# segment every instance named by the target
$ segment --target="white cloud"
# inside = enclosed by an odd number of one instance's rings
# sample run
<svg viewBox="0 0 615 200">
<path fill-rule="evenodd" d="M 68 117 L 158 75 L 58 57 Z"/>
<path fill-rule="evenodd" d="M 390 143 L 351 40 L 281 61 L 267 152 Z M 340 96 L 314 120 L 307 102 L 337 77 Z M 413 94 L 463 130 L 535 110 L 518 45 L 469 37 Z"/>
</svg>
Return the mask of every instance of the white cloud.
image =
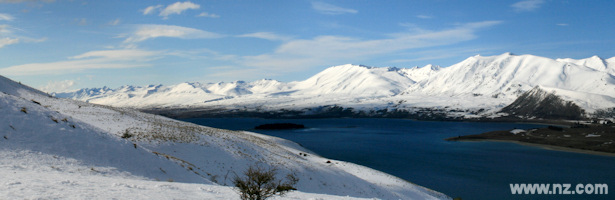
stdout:
<svg viewBox="0 0 615 200">
<path fill-rule="evenodd" d="M 161 52 L 153 51 L 149 51 L 133 49 L 121 49 L 117 50 L 110 50 L 92 51 L 88 52 L 75 56 L 68 58 L 73 59 L 96 58 L 103 58 L 115 60 L 151 60 L 152 57 L 155 57 L 161 54 Z"/>
<path fill-rule="evenodd" d="M 186 10 L 193 9 L 199 9 L 200 7 L 200 5 L 193 3 L 189 1 L 185 1 L 187 2 L 177 2 L 170 5 L 169 5 L 160 12 L 159 16 L 161 16 L 166 19 L 169 15 L 176 14 L 180 14 Z"/>
<path fill-rule="evenodd" d="M 282 44 L 272 53 L 253 56 L 245 56 L 241 61 L 243 65 L 267 69 L 280 70 L 290 70 L 303 68 L 312 66 L 327 65 L 340 62 L 354 62 L 374 56 L 400 52 L 406 50 L 448 45 L 475 39 L 477 38 L 476 32 L 480 29 L 493 26 L 502 23 L 499 21 L 484 21 L 481 22 L 462 24 L 448 30 L 434 31 L 409 32 L 391 34 L 387 37 L 379 39 L 364 39 L 340 36 L 321 36 L 310 39 L 305 39 L 291 40 Z M 288 67 L 293 65 L 293 69 Z"/>
<path fill-rule="evenodd" d="M 0 25 L 0 36 L 4 36 L 1 38 L 0 39 L 0 48 L 2 48 L 5 46 L 13 44 L 16 44 L 20 42 L 20 39 L 18 38 L 8 36 L 6 35 L 11 35 L 12 31 L 10 30 L 10 26 L 6 25 Z"/>
<path fill-rule="evenodd" d="M 245 34 L 237 36 L 238 37 L 245 37 L 256 38 L 274 41 L 286 41 L 292 39 L 291 37 L 287 36 L 279 35 L 274 33 L 268 32 L 257 32 L 253 33 Z"/>
<path fill-rule="evenodd" d="M 121 22 L 122 21 L 118 18 L 114 20 L 109 22 L 108 25 L 115 26 L 120 24 Z"/>
<path fill-rule="evenodd" d="M 555 25 L 559 26 L 569 26 L 569 24 L 565 23 L 559 23 Z"/>
<path fill-rule="evenodd" d="M 322 2 L 312 2 L 312 8 L 317 11 L 323 14 L 335 15 L 344 14 L 354 14 L 358 13 L 358 11 L 353 9 L 339 7 L 334 5 Z"/>
<path fill-rule="evenodd" d="M 149 6 L 143 10 L 143 15 L 147 15 L 151 14 L 160 9 L 163 5 L 158 5 L 154 6 Z"/>
<path fill-rule="evenodd" d="M 425 15 L 418 15 L 415 17 L 422 19 L 429 19 L 433 18 L 433 16 Z"/>
<path fill-rule="evenodd" d="M 185 2 L 176 2 L 165 7 L 162 5 L 149 6 L 142 11 L 144 15 L 148 15 L 157 12 L 160 14 L 158 15 L 164 18 L 162 19 L 168 19 L 169 16 L 175 14 L 180 14 L 187 10 L 194 9 L 194 10 L 199 9 L 200 9 L 200 5 L 187 1 Z M 214 14 L 209 14 L 205 12 L 204 12 L 197 16 L 206 17 L 210 17 L 215 18 L 219 17 L 218 15 Z"/>
<path fill-rule="evenodd" d="M 20 43 L 24 42 L 29 43 L 35 43 L 42 42 L 46 41 L 47 38 L 43 38 L 37 39 L 13 34 L 13 30 L 20 30 L 17 28 L 15 28 L 5 24 L 4 25 L 0 25 L 0 48 L 1 48 L 8 45 Z"/>
<path fill-rule="evenodd" d="M 198 17 L 202 17 L 215 18 L 219 18 L 220 16 L 216 14 L 204 12 L 203 12 L 198 15 L 196 16 Z"/>
<path fill-rule="evenodd" d="M 511 5 L 516 12 L 520 12 L 533 11 L 541 7 L 544 2 L 545 4 L 545 1 L 543 0 L 522 0 L 524 1 L 520 1 Z"/>
<path fill-rule="evenodd" d="M 13 66 L 6 68 L 0 69 L 0 73 L 6 75 L 24 76 L 27 75 L 42 75 L 65 74 L 76 73 L 84 70 L 93 69 L 108 69 L 129 68 L 150 66 L 149 64 L 139 63 L 119 63 L 109 62 L 105 60 L 101 59 L 93 59 L 89 60 L 84 60 L 66 61 L 46 63 L 35 63 Z"/>
<path fill-rule="evenodd" d="M 5 24 L 4 25 L 0 25 L 0 33 L 4 33 L 5 34 L 13 32 L 10 30 L 10 26 Z"/>
<path fill-rule="evenodd" d="M 215 33 L 192 28 L 170 25 L 138 25 L 135 31 L 128 36 L 124 43 L 132 43 L 141 42 L 150 39 L 161 37 L 170 37 L 184 39 L 205 39 L 218 38 L 223 37 L 223 35 Z"/>
<path fill-rule="evenodd" d="M 70 57 L 71 60 L 65 61 L 45 63 L 35 63 L 13 66 L 0 69 L 0 74 L 7 75 L 13 75 L 17 76 L 24 75 L 38 75 L 61 74 L 67 74 L 74 73 L 86 70 L 97 69 L 113 69 L 124 68 L 145 67 L 150 65 L 147 61 L 154 60 L 162 56 L 162 52 L 158 52 L 132 49 L 121 49 L 119 50 L 91 51 L 77 56 Z"/>
<path fill-rule="evenodd" d="M 40 90 L 48 93 L 57 92 L 64 92 L 68 91 L 71 87 L 75 85 L 75 81 L 71 80 L 65 80 L 61 81 L 49 81 L 48 84 L 38 89 L 40 89 Z"/>
<path fill-rule="evenodd" d="M 11 38 L 5 37 L 7 38 L 0 38 L 0 48 L 3 48 L 4 46 L 14 44 L 19 43 L 19 39 L 15 38 Z"/>
<path fill-rule="evenodd" d="M 1 20 L 8 21 L 13 21 L 14 19 L 15 18 L 11 15 L 3 13 L 0 13 L 0 22 Z"/>
</svg>

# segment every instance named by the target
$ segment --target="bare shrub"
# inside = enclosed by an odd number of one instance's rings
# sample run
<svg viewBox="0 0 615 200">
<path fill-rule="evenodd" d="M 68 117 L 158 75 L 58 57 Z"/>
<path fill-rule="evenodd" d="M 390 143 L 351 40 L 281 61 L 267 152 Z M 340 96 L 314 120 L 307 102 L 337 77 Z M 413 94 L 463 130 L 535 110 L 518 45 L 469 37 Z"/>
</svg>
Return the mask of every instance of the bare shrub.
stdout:
<svg viewBox="0 0 615 200">
<path fill-rule="evenodd" d="M 131 138 L 133 136 L 129 131 L 127 128 L 123 134 L 122 134 L 121 138 L 126 139 Z"/>
<path fill-rule="evenodd" d="M 288 174 L 284 183 L 282 180 L 276 180 L 276 169 L 265 169 L 261 167 L 250 166 L 244 173 L 245 177 L 243 178 L 236 176 L 233 181 L 239 192 L 242 200 L 262 200 L 266 199 L 275 195 L 282 195 L 293 190 L 297 190 L 293 186 L 299 181 L 294 175 Z"/>
</svg>

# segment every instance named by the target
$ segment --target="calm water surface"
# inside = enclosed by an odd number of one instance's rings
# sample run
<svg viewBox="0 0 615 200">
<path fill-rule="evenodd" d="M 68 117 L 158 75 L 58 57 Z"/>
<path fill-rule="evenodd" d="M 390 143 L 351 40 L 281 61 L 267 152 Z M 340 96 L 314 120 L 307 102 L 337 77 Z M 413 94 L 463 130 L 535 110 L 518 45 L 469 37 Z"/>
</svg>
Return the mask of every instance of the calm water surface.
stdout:
<svg viewBox="0 0 615 200">
<path fill-rule="evenodd" d="M 442 139 L 461 135 L 476 134 L 488 131 L 521 128 L 525 129 L 543 127 L 543 125 L 504 123 L 442 122 L 417 121 L 398 119 L 294 119 L 288 120 L 244 118 L 197 118 L 183 120 L 202 125 L 233 130 L 247 130 L 284 138 L 298 143 L 324 157 L 356 163 L 388 173 L 412 182 L 444 193 L 452 197 L 461 197 L 465 200 L 472 199 L 615 199 L 615 195 L 512 195 L 509 187 L 509 183 L 570 183 L 574 186 L 578 183 L 606 183 L 615 189 L 615 157 L 601 156 L 546 150 L 540 148 L 501 142 L 449 142 Z M 308 129 L 275 131 L 253 130 L 255 126 L 267 123 L 280 123 L 283 122 L 305 124 Z"/>
</svg>

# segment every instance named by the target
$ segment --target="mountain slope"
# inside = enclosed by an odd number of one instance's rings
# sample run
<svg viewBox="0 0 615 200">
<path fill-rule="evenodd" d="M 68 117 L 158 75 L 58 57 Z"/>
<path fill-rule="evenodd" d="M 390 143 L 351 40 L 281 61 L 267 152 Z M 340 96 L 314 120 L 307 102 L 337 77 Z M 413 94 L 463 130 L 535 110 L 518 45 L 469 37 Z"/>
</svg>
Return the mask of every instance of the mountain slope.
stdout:
<svg viewBox="0 0 615 200">
<path fill-rule="evenodd" d="M 328 68 L 304 81 L 299 82 L 294 85 L 293 89 L 298 91 L 294 93 L 306 95 L 318 95 L 341 94 L 360 96 L 391 96 L 397 94 L 415 82 L 405 75 L 397 68 L 376 68 L 364 66 L 348 65 L 341 65 Z"/>
<path fill-rule="evenodd" d="M 487 110 L 480 115 L 490 115 L 512 102 L 525 92 L 537 86 L 556 91 L 561 98 L 574 102 L 590 113 L 597 109 L 615 107 L 615 58 L 603 59 L 596 56 L 585 59 L 553 59 L 530 55 L 516 55 L 507 53 L 494 56 L 474 56 L 452 66 L 443 68 L 430 65 L 420 68 L 381 68 L 356 65 L 344 65 L 331 67 L 303 81 L 284 83 L 271 80 L 264 80 L 248 83 L 242 82 L 201 84 L 197 83 L 185 83 L 169 86 L 164 86 L 154 91 L 141 86 L 126 92 L 122 88 L 110 91 L 102 89 L 89 89 L 89 93 L 83 92 L 56 94 L 60 96 L 100 104 L 144 109 L 159 108 L 181 108 L 215 110 L 238 110 L 248 112 L 256 112 L 286 110 L 302 111 L 326 106 L 339 105 L 366 112 L 381 110 L 403 110 L 412 112 L 418 108 L 461 110 Z"/>
<path fill-rule="evenodd" d="M 538 86 L 533 89 L 523 94 L 512 103 L 501 110 L 501 112 L 507 113 L 511 115 L 529 118 L 558 119 L 581 119 L 585 111 L 572 102 L 563 100 L 553 92 L 547 92 Z"/>
<path fill-rule="evenodd" d="M 409 91 L 438 95 L 456 95 L 469 93 L 513 100 L 523 93 L 539 85 L 543 87 L 569 91 L 565 94 L 560 94 L 573 101 L 588 101 L 588 97 L 602 99 L 615 96 L 615 77 L 607 71 L 615 69 L 615 65 L 611 65 L 606 68 L 602 66 L 605 61 L 597 57 L 579 60 L 565 59 L 554 60 L 547 58 L 529 55 L 514 55 L 507 53 L 502 55 L 485 57 L 479 56 L 471 57 L 459 63 L 444 69 L 439 73 L 412 87 Z M 615 106 L 614 102 L 607 104 L 598 104 L 586 105 L 585 109 L 592 110 L 597 108 Z M 598 68 L 605 68 L 602 70 L 595 70 Z M 582 94 L 593 94 L 588 96 Z"/>
<path fill-rule="evenodd" d="M 172 198 L 237 198 L 232 189 L 222 185 L 232 185 L 233 174 L 240 174 L 250 165 L 279 168 L 279 175 L 294 174 L 300 179 L 296 186 L 300 191 L 291 193 L 297 199 L 332 197 L 338 195 L 362 198 L 407 199 L 447 199 L 445 195 L 412 184 L 390 175 L 357 165 L 340 161 L 326 163 L 327 159 L 320 157 L 292 142 L 255 133 L 223 130 L 195 125 L 137 111 L 90 104 L 66 99 L 52 98 L 41 92 L 0 77 L 0 126 L 3 130 L 0 135 L 0 173 L 5 175 L 0 184 L 5 185 L 9 188 L 0 194 L 9 198 L 61 198 L 70 197 L 68 191 L 75 191 L 86 197 L 91 194 L 100 194 L 104 197 L 123 198 L 124 193 L 113 193 L 118 190 L 133 193 L 127 196 L 137 196 L 141 193 L 167 191 L 181 196 Z M 177 189 L 184 187 L 196 189 L 183 195 Z M 92 188 L 108 190 L 92 192 Z M 299 153 L 307 153 L 311 156 L 300 156 Z M 160 195 L 153 198 L 161 198 L 168 195 Z M 197 194 L 200 196 L 185 196 L 189 194 Z M 90 187 L 90 183 L 101 187 Z M 18 191 L 31 191 L 26 194 Z M 199 185 L 184 185 L 188 183 Z"/>
<path fill-rule="evenodd" d="M 450 93 L 454 94 L 467 93 L 473 93 L 487 95 L 501 94 L 509 95 L 526 91 L 537 85 L 571 90 L 572 91 L 581 91 L 595 93 L 601 93 L 605 90 L 614 95 L 615 91 L 615 87 L 611 84 L 604 85 L 604 83 L 613 83 L 615 79 L 609 74 L 592 69 L 596 66 L 577 65 L 573 62 L 563 62 L 547 58 L 528 55 L 524 55 L 518 56 L 507 53 L 502 55 L 486 57 L 477 56 L 469 58 L 459 63 L 444 69 L 440 72 L 426 81 L 421 83 L 418 90 L 429 93 Z"/>
</svg>

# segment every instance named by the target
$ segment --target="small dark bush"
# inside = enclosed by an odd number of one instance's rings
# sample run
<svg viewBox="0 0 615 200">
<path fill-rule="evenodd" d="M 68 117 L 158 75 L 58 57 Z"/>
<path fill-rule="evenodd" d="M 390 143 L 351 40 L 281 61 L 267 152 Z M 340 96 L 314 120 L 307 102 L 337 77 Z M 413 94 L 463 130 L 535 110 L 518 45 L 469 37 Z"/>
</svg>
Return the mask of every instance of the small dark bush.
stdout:
<svg viewBox="0 0 615 200">
<path fill-rule="evenodd" d="M 293 186 L 298 182 L 297 178 L 291 174 L 287 175 L 287 181 L 283 182 L 275 178 L 276 173 L 276 169 L 269 169 L 267 170 L 261 167 L 250 166 L 244 173 L 245 177 L 241 178 L 237 176 L 233 181 L 239 192 L 241 200 L 262 200 L 266 199 L 275 195 L 282 195 L 293 190 L 297 190 Z"/>
<path fill-rule="evenodd" d="M 125 139 L 130 138 L 133 136 L 131 133 L 130 134 L 128 130 L 126 130 L 121 137 L 121 138 Z"/>
<path fill-rule="evenodd" d="M 22 107 L 20 111 L 27 114 L 27 108 L 23 107 Z"/>
</svg>

